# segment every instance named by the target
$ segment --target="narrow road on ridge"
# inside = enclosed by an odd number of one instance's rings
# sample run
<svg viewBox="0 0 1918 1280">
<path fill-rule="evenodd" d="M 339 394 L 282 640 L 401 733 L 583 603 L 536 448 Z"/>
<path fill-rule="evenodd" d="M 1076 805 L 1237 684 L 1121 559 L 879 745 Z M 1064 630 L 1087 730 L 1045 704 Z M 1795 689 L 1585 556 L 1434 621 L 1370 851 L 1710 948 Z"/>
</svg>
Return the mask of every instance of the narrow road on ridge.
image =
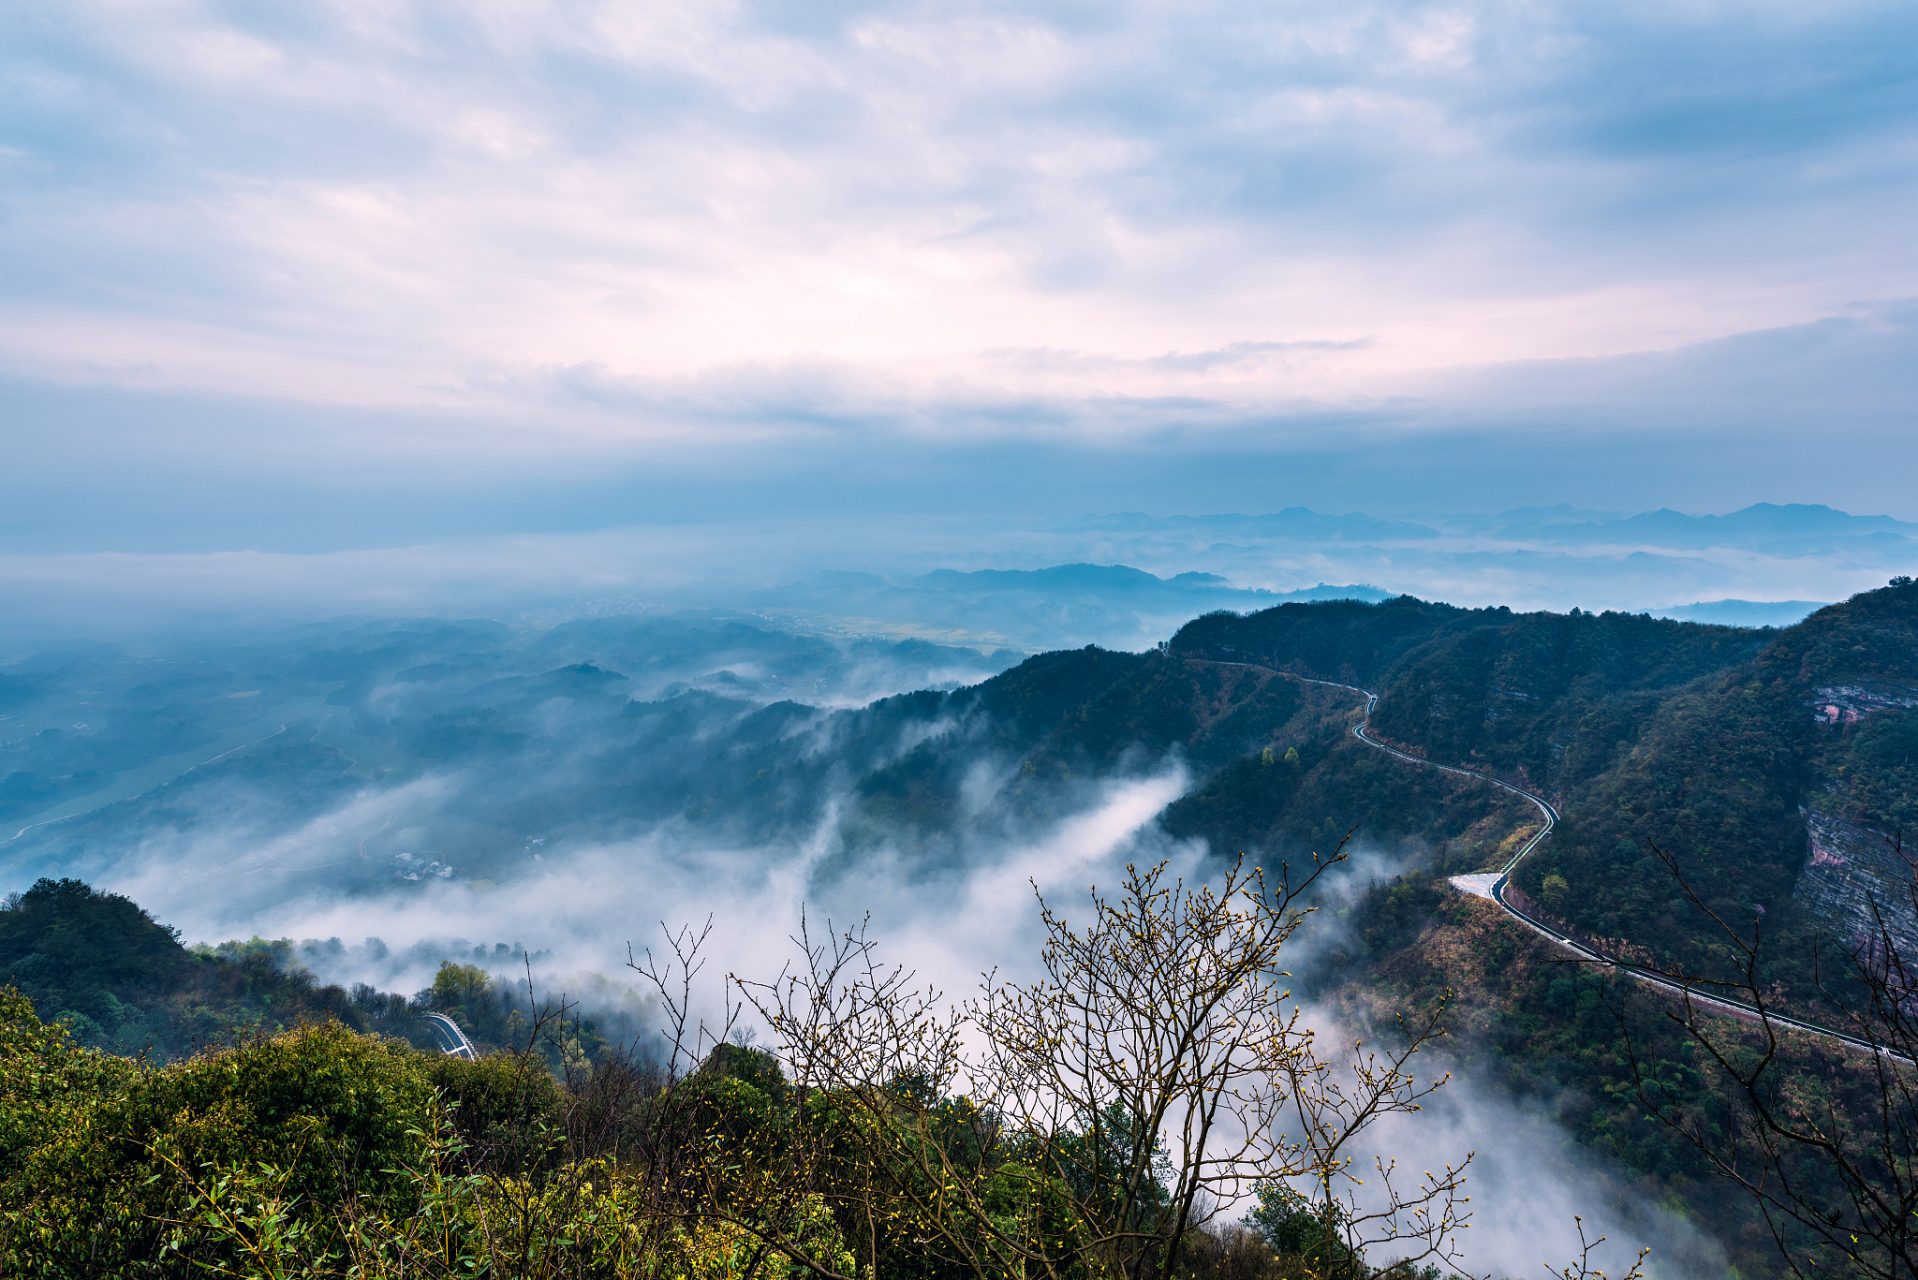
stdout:
<svg viewBox="0 0 1918 1280">
<path fill-rule="evenodd" d="M 1352 732 L 1360 741 L 1399 760 L 1470 778 L 1505 790 L 1530 802 L 1543 816 L 1543 826 L 1496 872 L 1451 877 L 1451 883 L 1460 891 L 1488 898 L 1522 926 L 1583 959 L 1695 1003 L 1743 1018 L 1761 1018 L 1780 1026 L 1835 1040 L 1853 1048 L 1906 1060 L 1903 1056 L 1856 1036 L 1734 1000 L 1701 992 L 1696 987 L 1662 973 L 1613 958 L 1531 916 L 1508 902 L 1505 892 L 1513 869 L 1548 837 L 1561 815 L 1544 798 L 1476 770 L 1436 763 L 1385 744 L 1368 733 L 1370 719 L 1379 695 L 1357 686 L 1306 677 L 1253 663 L 1212 660 L 1217 665 L 1263 670 L 1305 683 L 1345 690 L 1365 698 L 1365 716 Z"/>
</svg>

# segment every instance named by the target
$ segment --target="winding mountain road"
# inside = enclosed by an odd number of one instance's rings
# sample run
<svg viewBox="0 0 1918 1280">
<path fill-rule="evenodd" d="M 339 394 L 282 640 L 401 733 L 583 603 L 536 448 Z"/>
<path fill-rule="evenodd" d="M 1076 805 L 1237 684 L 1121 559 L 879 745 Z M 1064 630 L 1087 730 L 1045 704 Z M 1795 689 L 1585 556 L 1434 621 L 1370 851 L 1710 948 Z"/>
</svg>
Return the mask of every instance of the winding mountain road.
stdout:
<svg viewBox="0 0 1918 1280">
<path fill-rule="evenodd" d="M 1365 700 L 1364 718 L 1352 731 L 1360 741 L 1396 759 L 1465 777 L 1503 789 L 1532 803 L 1543 815 L 1543 824 L 1498 871 L 1450 878 L 1458 890 L 1489 899 L 1521 925 L 1581 959 L 1678 996 L 1687 1001 L 1745 1019 L 1763 1019 L 1780 1026 L 1830 1039 L 1863 1051 L 1908 1061 L 1904 1056 L 1857 1036 L 1734 1000 L 1701 992 L 1695 986 L 1661 972 L 1613 958 L 1533 917 L 1507 901 L 1506 890 L 1513 870 L 1548 837 L 1561 815 L 1545 798 L 1473 769 L 1439 764 L 1393 747 L 1370 735 L 1368 728 L 1379 694 L 1357 686 L 1310 678 L 1253 663 L 1212 660 L 1218 665 L 1263 670 L 1304 683 L 1339 689 L 1359 695 Z"/>
</svg>

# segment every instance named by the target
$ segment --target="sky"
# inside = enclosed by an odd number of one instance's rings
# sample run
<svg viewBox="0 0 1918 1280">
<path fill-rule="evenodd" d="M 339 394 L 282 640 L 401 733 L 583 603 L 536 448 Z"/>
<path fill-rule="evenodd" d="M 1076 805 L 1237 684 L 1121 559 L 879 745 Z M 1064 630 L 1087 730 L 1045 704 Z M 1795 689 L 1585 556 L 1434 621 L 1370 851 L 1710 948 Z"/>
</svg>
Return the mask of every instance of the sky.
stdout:
<svg viewBox="0 0 1918 1280">
<path fill-rule="evenodd" d="M 11 467 L 0 552 L 328 551 L 429 539 L 772 516 L 1060 515 L 1101 510 L 1491 510 L 1542 502 L 1703 512 L 1791 500 L 1912 518 L 1918 73 L 1911 3 L 1025 3 L 423 3 L 353 0 L 298 6 L 71 0 L 6 6 L 0 21 L 0 409 Z"/>
</svg>

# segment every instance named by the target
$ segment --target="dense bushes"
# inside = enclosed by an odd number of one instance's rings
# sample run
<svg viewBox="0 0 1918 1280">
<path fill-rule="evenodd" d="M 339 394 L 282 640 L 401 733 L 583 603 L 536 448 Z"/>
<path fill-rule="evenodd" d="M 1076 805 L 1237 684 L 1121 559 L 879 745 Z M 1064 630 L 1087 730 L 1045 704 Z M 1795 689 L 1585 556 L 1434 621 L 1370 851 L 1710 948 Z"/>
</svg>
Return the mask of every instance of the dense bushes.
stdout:
<svg viewBox="0 0 1918 1280">
<path fill-rule="evenodd" d="M 276 1197 L 289 1204 L 315 1205 L 364 1198 L 382 1200 L 394 1214 L 411 1214 L 417 1198 L 389 1172 L 417 1161 L 434 1126 L 434 1091 L 421 1055 L 409 1048 L 359 1036 L 334 1021 L 254 1040 L 154 1070 L 74 1045 L 65 1027 L 40 1023 L 24 996 L 0 992 L 0 1110 L 7 1139 L 0 1192 L 10 1219 L 11 1274 L 77 1275 L 119 1273 L 160 1260 L 210 1178 L 270 1167 Z M 309 1225 L 322 1241 L 321 1223 Z"/>
<path fill-rule="evenodd" d="M 153 1069 L 76 1045 L 66 1027 L 41 1023 L 24 997 L 6 990 L 0 1005 L 0 1274 L 41 1278 L 104 1276 L 583 1276 L 686 1280 L 799 1277 L 811 1261 L 837 1275 L 934 1275 L 913 1240 L 872 1221 L 859 1258 L 825 1197 L 802 1189 L 784 1197 L 779 1235 L 799 1257 L 773 1252 L 723 1191 L 689 1171 L 729 1166 L 661 1159 L 660 1136 L 731 1148 L 777 1140 L 795 1124 L 817 1124 L 851 1135 L 828 1097 L 802 1108 L 768 1055 L 725 1045 L 686 1081 L 627 1090 L 612 1124 L 602 1124 L 606 1076 L 645 1074 L 620 1059 L 560 1086 L 536 1056 L 499 1054 L 471 1063 L 356 1034 L 334 1022 L 303 1027 Z M 682 1188 L 660 1173 L 670 1166 L 687 1180 Z"/>
<path fill-rule="evenodd" d="M 669 1280 L 744 1273 L 727 1262 L 741 1245 L 740 1233 L 657 1212 L 640 1171 L 622 1162 L 613 1126 L 583 1135 L 574 1114 L 596 1096 L 590 1085 L 562 1090 L 537 1056 L 501 1054 L 471 1063 L 360 1035 L 333 1021 L 257 1038 L 156 1069 L 76 1045 L 66 1027 L 42 1023 L 21 994 L 7 989 L 0 999 L 0 1274 L 37 1277 L 244 1275 L 643 1276 Z M 829 1217 L 811 1233 L 822 1249 L 845 1253 Z"/>
</svg>

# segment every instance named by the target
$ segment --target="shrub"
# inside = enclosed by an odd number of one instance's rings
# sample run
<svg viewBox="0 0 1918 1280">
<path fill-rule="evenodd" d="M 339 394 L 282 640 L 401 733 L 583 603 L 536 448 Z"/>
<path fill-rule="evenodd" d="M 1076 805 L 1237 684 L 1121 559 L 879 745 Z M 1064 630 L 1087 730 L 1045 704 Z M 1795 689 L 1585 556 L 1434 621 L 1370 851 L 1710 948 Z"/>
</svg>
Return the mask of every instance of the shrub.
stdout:
<svg viewBox="0 0 1918 1280">
<path fill-rule="evenodd" d="M 248 1041 L 155 1070 L 73 1045 L 63 1028 L 41 1024 L 25 999 L 9 991 L 0 1001 L 0 1209 L 10 1220 L 4 1255 L 9 1275 L 68 1276 L 109 1274 L 160 1261 L 170 1232 L 208 1186 L 237 1169 L 271 1168 L 280 1202 L 296 1207 L 306 1230 L 325 1237 L 331 1227 L 323 1206 L 358 1197 L 378 1201 L 395 1214 L 411 1212 L 389 1170 L 419 1159 L 432 1120 L 434 1094 L 424 1057 L 408 1048 L 362 1036 L 332 1022 Z"/>
</svg>

